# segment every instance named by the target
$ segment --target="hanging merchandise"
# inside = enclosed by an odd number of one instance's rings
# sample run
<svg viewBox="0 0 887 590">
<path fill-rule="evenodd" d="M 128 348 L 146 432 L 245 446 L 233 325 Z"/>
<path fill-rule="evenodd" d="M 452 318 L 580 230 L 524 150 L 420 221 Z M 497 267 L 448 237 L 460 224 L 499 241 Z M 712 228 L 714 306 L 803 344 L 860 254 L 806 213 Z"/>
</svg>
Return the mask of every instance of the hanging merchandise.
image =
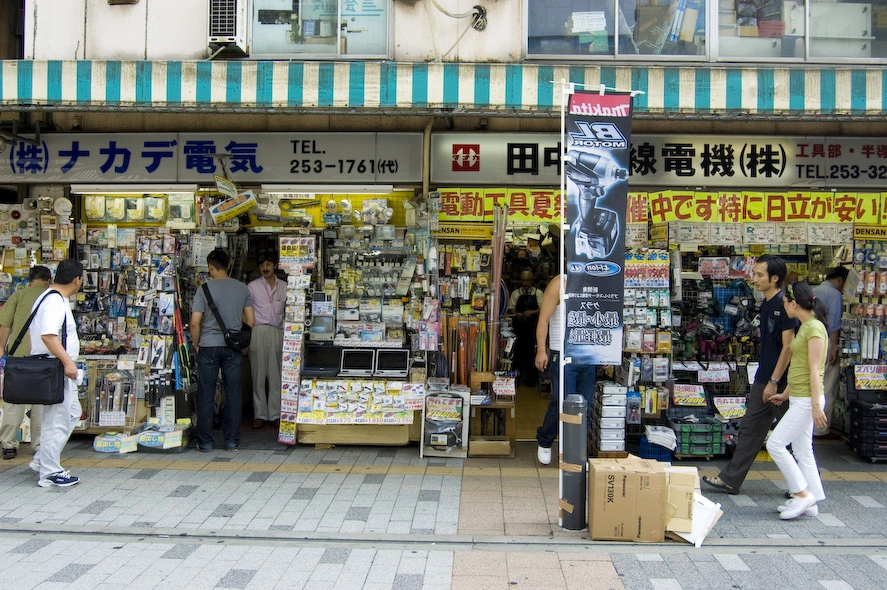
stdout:
<svg viewBox="0 0 887 590">
<path fill-rule="evenodd" d="M 310 286 L 310 271 L 316 264 L 315 240 L 313 236 L 288 236 L 279 238 L 279 267 L 287 272 L 287 304 L 284 321 L 281 384 L 281 411 L 278 442 L 292 445 L 296 443 L 297 422 L 301 418 L 299 410 L 299 399 L 306 320 L 307 292 Z"/>
</svg>

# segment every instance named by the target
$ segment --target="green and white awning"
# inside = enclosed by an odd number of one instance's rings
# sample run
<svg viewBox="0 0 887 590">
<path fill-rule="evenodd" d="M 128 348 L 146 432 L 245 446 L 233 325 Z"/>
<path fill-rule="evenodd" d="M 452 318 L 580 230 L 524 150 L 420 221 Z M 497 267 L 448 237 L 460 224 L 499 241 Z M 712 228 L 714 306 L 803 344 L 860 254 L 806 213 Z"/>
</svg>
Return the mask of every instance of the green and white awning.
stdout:
<svg viewBox="0 0 887 590">
<path fill-rule="evenodd" d="M 610 88 L 644 91 L 634 99 L 634 114 L 651 118 L 696 117 L 827 117 L 882 118 L 887 116 L 887 68 L 869 67 L 787 68 L 755 67 L 566 66 L 538 64 L 470 64 L 448 63 L 235 61 L 42 61 L 0 61 L 0 106 L 13 109 L 128 110 L 239 112 L 265 112 L 286 109 L 331 112 L 367 112 L 418 113 L 451 110 L 455 113 L 524 116 L 549 116 L 560 111 L 562 80 L 595 89 L 602 84 Z"/>
</svg>

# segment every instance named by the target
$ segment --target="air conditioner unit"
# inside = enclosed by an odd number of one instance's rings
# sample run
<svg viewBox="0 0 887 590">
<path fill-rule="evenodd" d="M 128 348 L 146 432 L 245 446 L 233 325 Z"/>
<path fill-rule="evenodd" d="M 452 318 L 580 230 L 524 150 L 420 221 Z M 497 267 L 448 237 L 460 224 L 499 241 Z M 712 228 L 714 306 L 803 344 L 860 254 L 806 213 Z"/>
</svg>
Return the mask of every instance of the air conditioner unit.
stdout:
<svg viewBox="0 0 887 590">
<path fill-rule="evenodd" d="M 248 33 L 248 26 L 250 15 L 249 0 L 210 0 L 209 19 L 209 31 L 208 44 L 215 49 L 225 47 L 237 50 L 245 54 L 249 54 Z"/>
</svg>

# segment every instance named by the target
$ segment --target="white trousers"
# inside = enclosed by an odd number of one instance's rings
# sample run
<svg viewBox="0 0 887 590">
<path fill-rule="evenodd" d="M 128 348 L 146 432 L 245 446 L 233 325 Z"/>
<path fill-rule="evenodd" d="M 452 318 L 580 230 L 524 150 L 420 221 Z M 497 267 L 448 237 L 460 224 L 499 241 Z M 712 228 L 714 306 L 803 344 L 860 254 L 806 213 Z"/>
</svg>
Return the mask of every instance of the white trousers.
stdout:
<svg viewBox="0 0 887 590">
<path fill-rule="evenodd" d="M 825 500 L 825 494 L 813 450 L 812 437 L 813 433 L 812 398 L 789 396 L 789 408 L 770 435 L 766 445 L 767 450 L 785 478 L 790 492 L 794 493 L 807 490 L 819 501 Z M 792 454 L 787 449 L 789 443 L 792 447 Z"/>
<path fill-rule="evenodd" d="M 840 382 L 840 361 L 836 361 L 833 365 L 826 365 L 824 374 L 823 385 L 824 400 L 823 405 L 823 409 L 827 422 L 826 427 L 822 429 L 814 427 L 814 436 L 821 436 L 829 434 L 833 418 L 834 406 L 834 402 L 839 392 Z"/>
<path fill-rule="evenodd" d="M 254 328 L 251 339 L 249 359 L 251 372 L 253 392 L 254 418 L 269 421 L 279 420 L 280 416 L 281 376 L 281 371 L 283 336 L 283 329 L 268 325 L 259 325 Z"/>
<path fill-rule="evenodd" d="M 60 455 L 80 417 L 82 411 L 78 396 L 78 388 L 74 379 L 65 378 L 65 391 L 64 400 L 58 404 L 42 406 L 43 410 L 42 415 L 43 419 L 40 437 L 40 446 L 34 457 L 34 461 L 39 467 L 40 479 L 45 478 L 53 474 L 64 471 L 60 463 Z"/>
</svg>

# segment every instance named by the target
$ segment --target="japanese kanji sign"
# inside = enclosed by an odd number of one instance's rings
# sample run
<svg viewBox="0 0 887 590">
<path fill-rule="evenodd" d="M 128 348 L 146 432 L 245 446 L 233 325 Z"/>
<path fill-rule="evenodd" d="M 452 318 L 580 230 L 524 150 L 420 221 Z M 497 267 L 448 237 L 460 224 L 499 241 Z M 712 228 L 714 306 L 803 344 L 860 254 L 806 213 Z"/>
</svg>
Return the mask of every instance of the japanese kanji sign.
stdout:
<svg viewBox="0 0 887 590">
<path fill-rule="evenodd" d="M 805 136 L 635 135 L 630 145 L 630 186 L 641 188 L 663 188 L 697 186 L 716 188 L 734 187 L 742 190 L 826 188 L 871 188 L 879 191 L 887 178 L 887 141 L 882 138 L 857 138 Z M 562 167 L 557 155 L 562 149 L 562 138 L 557 134 L 529 133 L 441 133 L 432 135 L 432 182 L 461 186 L 490 184 L 505 185 L 558 185 Z"/>
<path fill-rule="evenodd" d="M 421 179 L 422 133 L 370 133 L 180 133 L 108 134 L 41 134 L 39 145 L 20 141 L 11 144 L 0 155 L 0 182 L 25 183 L 74 182 L 215 182 L 215 177 L 223 172 L 217 154 L 226 155 L 229 179 L 237 182 L 288 183 L 345 182 L 377 183 L 417 181 Z"/>
<path fill-rule="evenodd" d="M 561 196 L 560 190 L 527 188 L 513 189 L 443 188 L 439 190 L 442 204 L 440 216 L 441 221 L 491 221 L 493 217 L 493 205 L 498 204 L 507 204 L 509 208 L 509 221 L 560 222 Z"/>
</svg>

